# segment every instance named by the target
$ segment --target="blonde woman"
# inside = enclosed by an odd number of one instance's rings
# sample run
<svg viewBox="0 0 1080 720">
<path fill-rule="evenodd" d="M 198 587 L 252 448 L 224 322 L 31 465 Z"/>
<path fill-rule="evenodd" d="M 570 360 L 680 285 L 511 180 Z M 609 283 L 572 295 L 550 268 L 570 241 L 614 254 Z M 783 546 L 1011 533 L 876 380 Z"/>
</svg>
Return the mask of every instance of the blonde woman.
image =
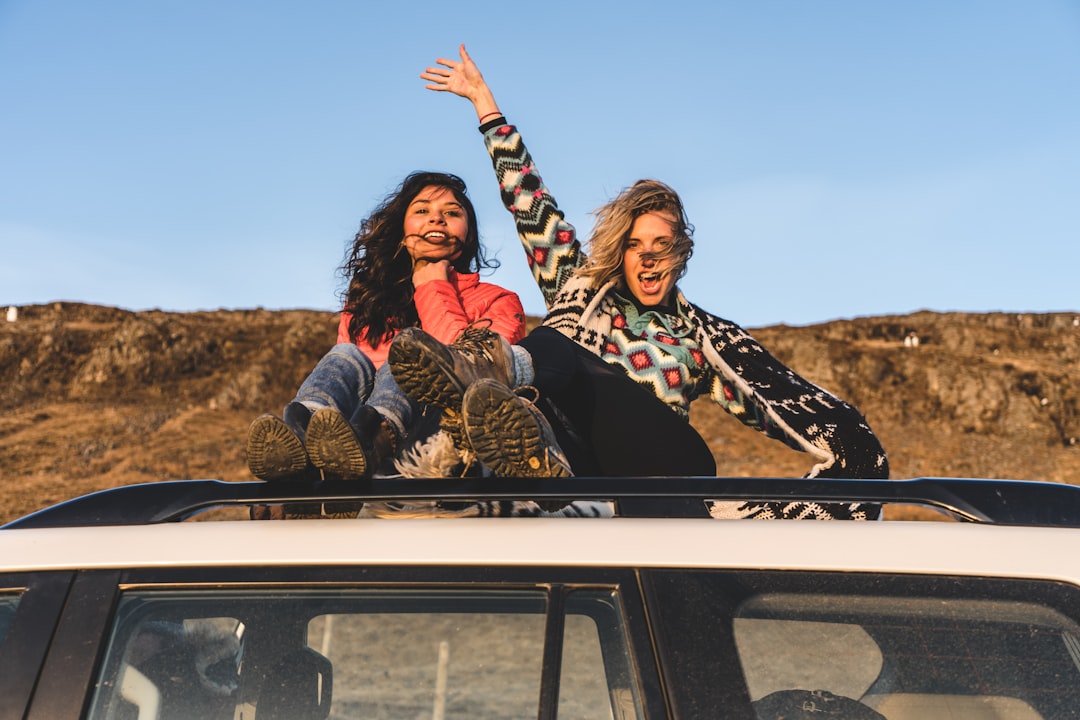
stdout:
<svg viewBox="0 0 1080 720">
<path fill-rule="evenodd" d="M 506 121 L 480 71 L 462 46 L 459 60 L 441 58 L 421 75 L 428 89 L 463 96 L 473 104 L 495 170 L 503 202 L 513 216 L 523 248 L 548 308 L 542 326 L 518 343 L 531 355 L 533 370 L 528 390 L 516 390 L 497 380 L 455 377 L 453 369 L 458 353 L 415 330 L 403 335 L 390 347 L 390 368 L 404 391 L 462 414 L 467 438 L 480 459 L 498 473 L 510 475 L 564 474 L 620 476 L 665 475 L 716 475 L 715 462 L 707 446 L 688 422 L 691 400 L 705 393 L 740 421 L 814 458 L 807 476 L 887 478 L 888 461 L 880 444 L 859 411 L 785 367 L 738 325 L 715 316 L 688 301 L 676 287 L 693 252 L 692 230 L 677 192 L 657 180 L 639 180 L 598 211 L 587 255 L 541 178 L 517 128 Z M 805 510 L 768 504 L 742 507 L 741 516 L 771 517 Z M 431 393 L 430 373 L 441 371 L 449 392 Z M 867 517 L 867 510 L 854 507 L 833 510 L 833 516 Z"/>
</svg>

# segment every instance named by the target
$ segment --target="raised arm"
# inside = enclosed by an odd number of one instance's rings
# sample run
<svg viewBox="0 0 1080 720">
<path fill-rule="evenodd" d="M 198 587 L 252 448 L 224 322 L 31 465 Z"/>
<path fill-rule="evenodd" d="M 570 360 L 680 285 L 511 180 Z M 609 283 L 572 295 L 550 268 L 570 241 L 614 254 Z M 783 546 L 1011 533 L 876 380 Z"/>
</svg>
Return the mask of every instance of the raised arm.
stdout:
<svg viewBox="0 0 1080 720">
<path fill-rule="evenodd" d="M 479 70 L 463 46 L 460 46 L 461 61 L 439 58 L 436 66 L 427 68 L 420 78 L 428 80 L 427 89 L 452 93 L 470 100 L 476 112 L 497 177 L 504 206 L 513 214 L 517 231 L 534 277 L 544 296 L 546 305 L 550 308 L 558 292 L 577 267 L 588 260 L 581 250 L 573 225 L 567 222 L 541 178 L 529 153 L 515 127 L 506 123 L 490 89 Z"/>
</svg>

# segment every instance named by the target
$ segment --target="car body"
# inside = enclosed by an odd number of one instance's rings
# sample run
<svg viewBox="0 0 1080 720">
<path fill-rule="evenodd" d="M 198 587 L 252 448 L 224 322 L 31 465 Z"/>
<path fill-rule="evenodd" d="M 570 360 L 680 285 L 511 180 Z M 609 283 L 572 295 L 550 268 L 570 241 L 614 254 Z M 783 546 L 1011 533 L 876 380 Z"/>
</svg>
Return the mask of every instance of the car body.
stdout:
<svg viewBox="0 0 1080 720">
<path fill-rule="evenodd" d="M 736 718 L 821 717 L 1080 718 L 1080 488 L 1045 483 L 932 479 L 909 481 L 820 481 L 769 479 L 576 478 L 559 481 L 495 479 L 326 483 L 306 487 L 197 481 L 119 488 L 48 509 L 0 528 L 0 718 L 255 718 Z M 537 499 L 613 503 L 616 517 L 426 517 L 250 521 L 249 508 L 335 506 L 407 501 L 453 504 L 493 498 L 527 503 Z M 716 520 L 700 510 L 708 500 L 750 498 L 925 502 L 973 522 Z M 216 513 L 225 518 L 205 523 L 179 520 Z"/>
</svg>

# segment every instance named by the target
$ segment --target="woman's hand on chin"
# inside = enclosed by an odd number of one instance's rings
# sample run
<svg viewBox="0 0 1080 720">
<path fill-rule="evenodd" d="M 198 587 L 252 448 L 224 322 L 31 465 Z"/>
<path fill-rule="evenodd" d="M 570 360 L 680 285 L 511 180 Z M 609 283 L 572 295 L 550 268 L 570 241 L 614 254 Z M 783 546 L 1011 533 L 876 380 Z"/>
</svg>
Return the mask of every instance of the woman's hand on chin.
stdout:
<svg viewBox="0 0 1080 720">
<path fill-rule="evenodd" d="M 424 283 L 436 280 L 449 280 L 449 274 L 451 269 L 451 265 L 448 259 L 429 260 L 424 258 L 419 258 L 415 260 L 413 270 L 413 283 L 414 287 Z"/>
</svg>

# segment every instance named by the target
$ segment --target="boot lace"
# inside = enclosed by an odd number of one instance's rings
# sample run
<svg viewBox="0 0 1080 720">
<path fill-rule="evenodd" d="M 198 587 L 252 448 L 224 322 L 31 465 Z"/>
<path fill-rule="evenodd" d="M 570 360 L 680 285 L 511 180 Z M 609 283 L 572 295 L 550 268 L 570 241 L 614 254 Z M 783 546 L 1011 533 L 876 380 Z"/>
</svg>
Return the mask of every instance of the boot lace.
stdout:
<svg viewBox="0 0 1080 720">
<path fill-rule="evenodd" d="M 489 362 L 494 363 L 496 359 L 494 351 L 497 345 L 498 335 L 490 327 L 492 320 L 485 318 L 474 322 L 467 326 L 451 345 L 454 349 L 471 358 L 481 357 Z"/>
<path fill-rule="evenodd" d="M 529 385 L 525 385 L 514 388 L 514 392 L 522 401 L 535 408 L 540 399 L 540 391 L 535 386 Z M 539 408 L 536 409 L 539 413 Z"/>
</svg>

